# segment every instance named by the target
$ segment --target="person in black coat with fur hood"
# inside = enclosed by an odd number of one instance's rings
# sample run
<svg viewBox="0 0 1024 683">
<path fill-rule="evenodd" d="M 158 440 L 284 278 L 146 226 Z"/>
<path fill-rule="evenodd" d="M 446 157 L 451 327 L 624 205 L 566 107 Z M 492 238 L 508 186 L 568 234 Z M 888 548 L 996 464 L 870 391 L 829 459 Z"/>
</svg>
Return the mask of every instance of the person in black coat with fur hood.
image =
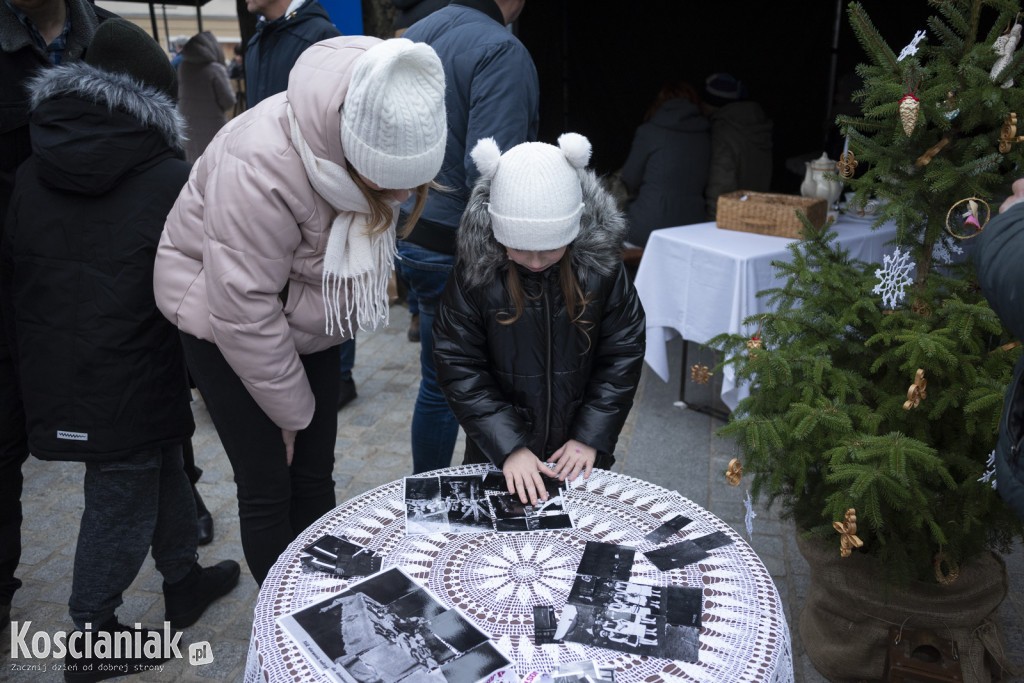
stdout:
<svg viewBox="0 0 1024 683">
<path fill-rule="evenodd" d="M 109 19 L 98 28 L 83 61 L 45 69 L 29 81 L 32 156 L 18 169 L 0 250 L 0 304 L 24 403 L 30 451 L 39 459 L 85 462 L 85 503 L 77 545 L 69 606 L 76 629 L 113 633 L 133 630 L 118 623 L 115 611 L 150 550 L 164 579 L 165 617 L 176 630 L 194 623 L 207 606 L 238 583 L 239 565 L 230 561 L 203 569 L 196 561 L 196 509 L 181 453 L 193 430 L 184 360 L 176 328 L 156 308 L 152 282 L 156 249 L 166 216 L 190 173 L 183 151 L 183 121 L 175 107 L 176 75 L 158 44 L 138 27 L 121 19 Z M 123 673 L 115 669 L 103 676 L 88 655 L 67 654 L 65 680 L 95 680 Z M 161 660 L 134 653 L 123 658 L 129 672 Z M 140 643 L 152 638 L 144 630 Z"/>
<path fill-rule="evenodd" d="M 621 262 L 621 244 L 627 229 L 623 217 L 592 171 L 585 168 L 592 150 L 587 138 L 569 132 L 560 137 L 558 147 L 537 142 L 519 144 L 502 155 L 493 138 L 481 139 L 470 154 L 481 173 L 459 226 L 457 263 L 445 289 L 432 332 L 438 380 L 449 404 L 467 435 L 466 462 L 490 462 L 503 470 L 509 490 L 532 505 L 547 498 L 541 475 L 563 479 L 590 475 L 592 467 L 611 467 L 616 441 L 629 412 L 640 376 L 645 348 L 645 316 L 640 302 Z"/>
</svg>

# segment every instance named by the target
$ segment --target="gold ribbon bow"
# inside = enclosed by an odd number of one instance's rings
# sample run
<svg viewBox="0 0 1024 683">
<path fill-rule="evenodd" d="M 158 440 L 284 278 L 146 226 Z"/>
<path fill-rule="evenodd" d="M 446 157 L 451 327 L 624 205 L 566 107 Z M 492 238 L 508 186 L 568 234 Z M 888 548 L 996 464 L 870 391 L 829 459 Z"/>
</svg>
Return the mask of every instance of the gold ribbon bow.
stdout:
<svg viewBox="0 0 1024 683">
<path fill-rule="evenodd" d="M 857 529 L 855 509 L 850 507 L 845 514 L 845 522 L 833 522 L 834 529 L 841 535 L 840 544 L 840 552 L 842 557 L 850 557 L 853 548 L 859 548 L 863 546 L 863 541 L 856 536 Z"/>
<path fill-rule="evenodd" d="M 696 364 L 691 367 L 691 379 L 699 384 L 707 384 L 713 375 L 707 365 L 700 364 Z"/>
<path fill-rule="evenodd" d="M 741 480 L 741 476 L 743 473 L 743 467 L 741 463 L 738 459 L 734 458 L 729 461 L 728 468 L 725 473 L 729 485 L 734 487 L 739 485 Z"/>
<path fill-rule="evenodd" d="M 918 369 L 915 374 L 914 383 L 908 389 L 907 396 L 907 400 L 903 405 L 904 410 L 909 410 L 918 406 L 927 396 L 926 390 L 927 382 L 925 378 L 923 369 Z"/>
</svg>

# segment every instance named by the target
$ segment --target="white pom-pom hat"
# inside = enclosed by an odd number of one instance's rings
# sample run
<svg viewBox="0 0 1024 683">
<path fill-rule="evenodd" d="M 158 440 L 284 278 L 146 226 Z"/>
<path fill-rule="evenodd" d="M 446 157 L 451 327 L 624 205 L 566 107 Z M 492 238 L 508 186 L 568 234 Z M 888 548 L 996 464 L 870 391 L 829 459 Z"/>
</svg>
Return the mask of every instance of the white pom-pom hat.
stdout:
<svg viewBox="0 0 1024 683">
<path fill-rule="evenodd" d="M 584 208 L 579 170 L 587 165 L 591 152 L 591 144 L 583 135 L 568 132 L 559 137 L 558 146 L 537 142 L 522 143 L 502 154 L 496 142 L 491 138 L 481 139 L 470 153 L 482 177 L 491 181 L 488 210 L 495 239 L 502 245 L 516 250 L 539 251 L 556 249 L 571 243 L 579 233 L 580 219 Z"/>
</svg>

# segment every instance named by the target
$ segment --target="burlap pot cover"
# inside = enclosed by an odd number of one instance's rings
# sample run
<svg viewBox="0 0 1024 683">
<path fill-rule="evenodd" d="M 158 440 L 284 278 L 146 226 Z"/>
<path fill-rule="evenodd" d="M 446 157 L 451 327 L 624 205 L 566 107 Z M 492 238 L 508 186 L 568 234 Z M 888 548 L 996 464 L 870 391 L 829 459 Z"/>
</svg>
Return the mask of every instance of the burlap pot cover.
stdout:
<svg viewBox="0 0 1024 683">
<path fill-rule="evenodd" d="M 840 557 L 838 536 L 833 547 L 826 546 L 817 539 L 804 539 L 798 530 L 797 541 L 799 550 L 810 566 L 810 580 L 807 595 L 799 617 L 799 631 L 806 653 L 819 673 L 836 683 L 881 679 L 884 673 L 889 625 L 931 629 L 940 637 L 951 637 L 958 645 L 965 683 L 988 683 L 994 678 L 999 679 L 1009 665 L 1003 653 L 1002 639 L 994 614 L 1009 591 L 1005 563 L 997 554 L 986 552 L 961 568 L 958 580 L 948 586 L 915 582 L 905 592 L 894 588 L 885 593 L 876 560 L 856 551 L 848 558 Z"/>
</svg>

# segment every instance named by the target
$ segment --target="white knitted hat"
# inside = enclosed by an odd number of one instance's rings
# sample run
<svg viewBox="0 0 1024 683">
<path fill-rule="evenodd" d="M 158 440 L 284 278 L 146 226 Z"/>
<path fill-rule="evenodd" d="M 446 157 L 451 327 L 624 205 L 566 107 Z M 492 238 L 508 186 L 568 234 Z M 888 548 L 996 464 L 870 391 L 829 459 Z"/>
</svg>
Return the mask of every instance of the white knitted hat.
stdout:
<svg viewBox="0 0 1024 683">
<path fill-rule="evenodd" d="M 361 175 L 385 189 L 410 189 L 431 181 L 439 172 L 444 156 L 447 131 L 444 97 L 445 81 L 441 61 L 429 45 L 395 37 L 375 45 L 355 60 L 352 76 L 342 109 L 341 138 L 345 157 Z"/>
<path fill-rule="evenodd" d="M 583 135 L 567 132 L 558 138 L 558 147 L 538 142 L 521 143 L 502 155 L 494 138 L 486 138 L 477 142 L 470 155 L 483 177 L 491 180 L 488 209 L 495 239 L 501 244 L 512 249 L 534 251 L 557 249 L 572 242 L 578 234 L 583 207 L 581 181 L 577 170 L 586 166 L 591 154 L 591 144 Z"/>
</svg>

